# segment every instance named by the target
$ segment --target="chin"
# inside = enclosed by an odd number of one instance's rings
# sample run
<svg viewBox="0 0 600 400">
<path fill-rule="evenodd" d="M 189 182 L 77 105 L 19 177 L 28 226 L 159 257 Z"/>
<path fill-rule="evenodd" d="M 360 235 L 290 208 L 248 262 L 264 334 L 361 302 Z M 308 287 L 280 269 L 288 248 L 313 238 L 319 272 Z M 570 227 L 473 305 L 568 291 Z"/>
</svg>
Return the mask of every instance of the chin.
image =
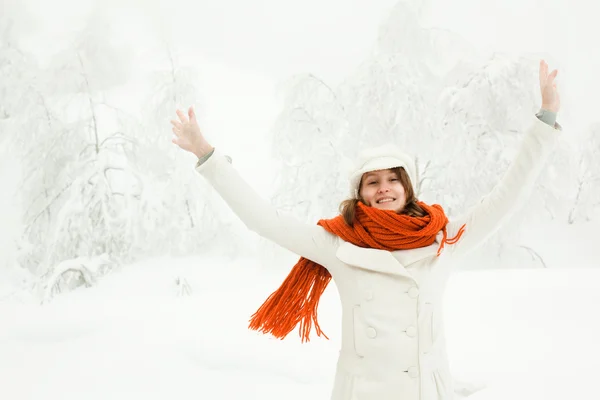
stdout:
<svg viewBox="0 0 600 400">
<path fill-rule="evenodd" d="M 395 211 L 399 209 L 400 208 L 397 203 L 398 202 L 390 202 L 392 203 L 388 203 L 380 204 L 374 203 L 374 207 L 379 209 L 388 210 L 393 210 Z"/>
</svg>

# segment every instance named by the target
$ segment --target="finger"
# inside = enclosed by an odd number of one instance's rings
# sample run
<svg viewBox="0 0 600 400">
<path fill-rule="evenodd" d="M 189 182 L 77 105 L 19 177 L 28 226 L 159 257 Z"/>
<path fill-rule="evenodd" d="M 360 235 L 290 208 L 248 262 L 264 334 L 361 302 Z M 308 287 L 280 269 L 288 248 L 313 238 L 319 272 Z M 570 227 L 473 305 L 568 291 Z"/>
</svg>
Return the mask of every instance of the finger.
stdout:
<svg viewBox="0 0 600 400">
<path fill-rule="evenodd" d="M 543 87 L 546 81 L 547 77 L 547 65 L 544 60 L 541 60 L 540 63 L 539 72 L 539 76 L 540 86 Z"/>
<path fill-rule="evenodd" d="M 185 123 L 189 122 L 188 118 L 187 117 L 181 110 L 177 110 L 176 112 L 181 122 L 185 124 Z"/>
<path fill-rule="evenodd" d="M 174 127 L 181 130 L 183 126 L 180 122 L 175 120 L 172 120 L 170 121 Z"/>
<path fill-rule="evenodd" d="M 555 81 L 554 80 L 556 77 L 558 73 L 558 70 L 554 70 L 549 76 L 548 74 L 547 83 L 550 84 Z"/>
<path fill-rule="evenodd" d="M 179 137 L 181 133 L 180 130 L 176 129 L 178 128 L 173 127 L 172 130 L 174 134 L 178 137 Z"/>
<path fill-rule="evenodd" d="M 191 122 L 196 122 L 196 115 L 194 110 L 193 107 L 190 107 L 188 111 L 189 118 Z"/>
</svg>

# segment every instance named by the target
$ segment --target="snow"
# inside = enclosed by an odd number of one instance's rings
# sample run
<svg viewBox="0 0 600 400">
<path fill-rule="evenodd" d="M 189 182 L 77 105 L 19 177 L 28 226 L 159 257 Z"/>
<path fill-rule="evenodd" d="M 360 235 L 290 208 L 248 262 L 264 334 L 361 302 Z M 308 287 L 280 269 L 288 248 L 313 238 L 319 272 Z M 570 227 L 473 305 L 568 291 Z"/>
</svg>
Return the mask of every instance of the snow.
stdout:
<svg viewBox="0 0 600 400">
<path fill-rule="evenodd" d="M 598 290 L 598 279 L 600 275 L 597 269 L 567 268 L 494 271 L 472 271 L 454 276 L 449 285 L 447 309 L 449 356 L 455 374 L 479 382 L 488 382 L 490 397 L 480 397 L 484 399 L 508 398 L 533 399 L 590 398 L 588 394 L 594 392 L 593 379 L 600 368 L 600 346 L 596 339 L 600 333 L 600 324 L 593 316 L 600 297 Z"/>
<path fill-rule="evenodd" d="M 295 333 L 282 341 L 247 330 L 247 319 L 283 278 L 292 258 L 282 257 L 264 266 L 256 259 L 236 259 L 192 257 L 155 259 L 123 267 L 104 277 L 94 287 L 61 294 L 41 306 L 31 297 L 6 297 L 8 279 L 16 280 L 17 276 L 4 276 L 0 304 L 0 398 L 16 400 L 45 399 L 162 399 L 166 398 L 197 399 L 329 399 L 340 341 L 339 328 L 340 312 L 335 285 L 330 285 L 322 300 L 319 313 L 322 326 L 330 340 L 314 337 L 309 344 L 301 344 Z M 451 278 L 446 295 L 446 327 L 451 365 L 454 374 L 461 382 L 485 388 L 472 396 L 472 400 L 587 398 L 594 388 L 594 376 L 600 368 L 600 325 L 595 318 L 595 305 L 600 302 L 600 270 L 582 268 L 475 271 L 457 271 Z M 188 285 L 192 292 L 184 296 L 177 281 Z"/>
</svg>

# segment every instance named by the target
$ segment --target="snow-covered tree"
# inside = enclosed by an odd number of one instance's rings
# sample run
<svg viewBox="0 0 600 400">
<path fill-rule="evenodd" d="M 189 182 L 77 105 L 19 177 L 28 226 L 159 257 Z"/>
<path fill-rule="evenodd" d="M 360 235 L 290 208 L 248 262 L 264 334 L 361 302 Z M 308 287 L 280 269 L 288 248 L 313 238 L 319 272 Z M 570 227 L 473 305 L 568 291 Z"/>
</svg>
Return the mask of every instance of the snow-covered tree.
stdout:
<svg viewBox="0 0 600 400">
<path fill-rule="evenodd" d="M 131 54 L 123 47 L 117 47 L 111 43 L 111 31 L 103 14 L 96 12 L 89 16 L 85 25 L 68 47 L 55 55 L 30 83 L 28 89 L 36 101 L 28 105 L 30 111 L 28 129 L 20 133 L 23 161 L 24 231 L 21 242 L 21 264 L 41 275 L 51 272 L 53 265 L 61 261 L 81 256 L 95 256 L 106 253 L 118 259 L 127 259 L 130 242 L 127 238 L 130 227 L 127 216 L 128 209 L 137 207 L 131 203 L 136 196 L 136 172 L 129 162 L 127 153 L 134 153 L 135 141 L 118 124 L 118 113 L 105 105 L 106 93 L 127 80 L 131 65 Z"/>
<path fill-rule="evenodd" d="M 284 110 L 276 121 L 273 131 L 273 142 L 276 158 L 281 164 L 276 178 L 279 189 L 274 196 L 274 202 L 283 209 L 290 210 L 307 219 L 329 215 L 336 211 L 341 193 L 347 193 L 343 171 L 340 167 L 350 134 L 348 130 L 348 118 L 343 104 L 333 89 L 314 75 L 298 76 L 290 82 L 290 94 L 284 104 Z M 307 190 L 307 179 L 310 180 L 310 190 Z"/>
<path fill-rule="evenodd" d="M 147 187 L 152 188 L 152 195 L 147 204 L 149 215 L 141 222 L 144 232 L 139 233 L 146 236 L 145 242 L 155 244 L 150 250 L 158 253 L 179 255 L 221 250 L 228 252 L 235 252 L 241 249 L 234 244 L 241 242 L 228 239 L 239 231 L 233 227 L 230 213 L 207 182 L 200 178 L 193 168 L 196 158 L 183 152 L 171 143 L 171 126 L 169 121 L 178 117 L 174 114 L 176 109 L 187 111 L 187 106 L 200 103 L 196 81 L 202 69 L 189 66 L 182 63 L 176 45 L 163 37 L 157 50 L 163 65 L 149 71 L 149 94 L 143 106 L 141 129 L 138 133 L 138 141 L 144 145 L 145 150 L 141 152 L 140 163 L 149 180 Z M 197 114 L 201 117 L 203 112 L 201 107 L 196 107 Z"/>
<path fill-rule="evenodd" d="M 539 84 L 537 77 L 537 61 L 496 55 L 490 59 L 468 64 L 464 62 L 458 65 L 451 73 L 454 77 L 441 92 L 436 106 L 438 128 L 442 133 L 435 147 L 433 162 L 439 171 L 431 188 L 436 194 L 436 200 L 444 203 L 455 213 L 463 212 L 483 195 L 491 190 L 507 169 L 523 137 L 524 129 L 528 128 L 538 110 Z"/>
<path fill-rule="evenodd" d="M 90 14 L 83 27 L 63 49 L 39 68 L 27 83 L 27 126 L 18 130 L 18 150 L 23 162 L 23 180 L 20 192 L 24 206 L 19 261 L 22 266 L 36 273 L 46 294 L 48 288 L 66 288 L 78 283 L 90 284 L 85 275 L 106 273 L 111 268 L 90 268 L 90 264 L 114 265 L 147 257 L 170 254 L 186 254 L 215 248 L 221 242 L 227 249 L 232 241 L 226 239 L 232 223 L 221 224 L 225 210 L 216 196 L 192 170 L 194 160 L 185 158 L 170 142 L 169 119 L 174 118 L 173 111 L 185 104 L 193 104 L 196 94 L 194 82 L 196 70 L 179 65 L 174 47 L 166 48 L 166 68 L 160 70 L 132 61 L 139 55 L 131 52 L 126 43 L 115 44 L 114 33 L 108 23 L 109 18 L 101 9 Z M 148 70 L 152 71 L 147 100 L 141 104 L 141 117 L 120 107 L 122 96 L 136 98 L 127 89 L 134 70 L 136 76 L 143 77 Z M 60 265 L 70 265 L 62 274 Z"/>
<path fill-rule="evenodd" d="M 449 215 L 456 216 L 468 210 L 500 180 L 514 156 L 541 103 L 538 77 L 539 57 L 496 54 L 483 57 L 459 37 L 443 30 L 421 27 L 419 7 L 409 1 L 398 3 L 380 29 L 377 44 L 369 58 L 339 85 L 334 87 L 312 75 L 297 76 L 287 89 L 284 107 L 273 132 L 274 155 L 282 163 L 278 175 L 278 187 L 274 199 L 278 206 L 287 208 L 305 220 L 314 222 L 319 219 L 334 214 L 340 201 L 348 196 L 346 173 L 349 161 L 363 148 L 394 143 L 417 159 L 418 178 L 415 184 L 418 197 L 424 201 L 441 204 Z M 554 203 L 567 204 L 572 158 L 568 149 L 559 149 L 554 157 L 556 171 L 563 176 L 562 182 L 548 192 L 544 183 L 551 179 L 552 171 L 546 171 L 534 195 L 542 206 L 528 211 L 527 218 L 547 219 L 558 212 Z M 508 223 L 490 243 L 499 253 L 518 244 L 518 224 Z M 524 218 L 522 213 L 514 218 Z"/>
<path fill-rule="evenodd" d="M 459 38 L 445 31 L 420 27 L 418 23 L 418 6 L 400 1 L 381 27 L 378 42 L 371 55 L 353 74 L 335 87 L 310 74 L 296 77 L 286 89 L 286 99 L 283 110 L 273 130 L 274 156 L 283 163 L 278 175 L 279 188 L 274 199 L 278 205 L 292 210 L 301 217 L 311 221 L 335 213 L 341 200 L 348 197 L 347 174 L 351 161 L 362 148 L 393 143 L 417 157 L 418 180 L 415 184 L 418 193 L 426 194 L 429 177 L 433 174 L 431 156 L 441 133 L 436 119 L 439 115 L 437 100 L 442 87 L 444 75 L 438 73 L 449 68 L 458 53 L 470 54 L 473 50 Z M 458 50 L 453 54 L 444 50 L 453 42 Z"/>
<path fill-rule="evenodd" d="M 40 68 L 34 57 L 22 48 L 20 39 L 27 38 L 29 30 L 24 27 L 31 26 L 32 22 L 23 4 L 16 1 L 3 1 L 0 17 L 0 148 L 3 191 L 0 200 L 1 205 L 0 218 L 3 226 L 1 238 L 0 253 L 2 266 L 16 263 L 18 246 L 16 238 L 21 230 L 21 213 L 25 210 L 22 201 L 26 196 L 21 189 L 27 184 L 23 182 L 19 147 L 31 137 L 35 136 L 37 131 L 46 129 L 47 123 L 44 118 L 38 119 L 33 116 L 44 103 L 44 98 L 31 84 L 39 74 Z"/>
</svg>

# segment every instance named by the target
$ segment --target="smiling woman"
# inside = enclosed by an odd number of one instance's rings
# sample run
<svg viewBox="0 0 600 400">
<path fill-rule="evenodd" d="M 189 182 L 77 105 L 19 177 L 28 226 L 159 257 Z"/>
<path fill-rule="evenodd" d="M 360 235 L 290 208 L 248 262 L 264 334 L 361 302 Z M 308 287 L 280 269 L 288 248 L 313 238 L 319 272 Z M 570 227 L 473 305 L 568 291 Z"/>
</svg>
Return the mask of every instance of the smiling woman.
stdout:
<svg viewBox="0 0 600 400">
<path fill-rule="evenodd" d="M 258 195 L 241 177 L 231 164 L 232 160 L 210 145 L 201 132 L 193 108 L 187 114 L 177 109 L 178 121 L 173 120 L 173 143 L 198 156 L 196 170 L 206 178 L 248 228 L 297 254 L 301 257 L 280 287 L 272 293 L 251 318 L 250 328 L 283 339 L 297 327 L 302 341 L 308 341 L 312 329 L 319 336 L 324 336 L 317 319 L 318 300 L 333 277 L 337 286 L 342 306 L 342 343 L 332 395 L 332 400 L 449 400 L 454 398 L 453 381 L 448 362 L 443 325 L 442 306 L 443 294 L 451 269 L 464 262 L 463 257 L 481 244 L 502 225 L 503 221 L 525 202 L 557 141 L 562 127 L 555 122 L 560 103 L 555 80 L 558 71 L 549 72 L 546 62 L 541 60 L 539 74 L 543 109 L 532 119 L 520 150 L 503 178 L 492 191 L 463 216 L 449 220 L 440 204 L 430 205 L 416 199 L 412 185 L 418 185 L 413 158 L 390 146 L 366 150 L 358 158 L 354 171 L 349 177 L 351 199 L 341 204 L 353 213 L 350 221 L 343 212 L 334 218 L 320 220 L 317 225 L 306 224 L 276 209 Z"/>
</svg>

